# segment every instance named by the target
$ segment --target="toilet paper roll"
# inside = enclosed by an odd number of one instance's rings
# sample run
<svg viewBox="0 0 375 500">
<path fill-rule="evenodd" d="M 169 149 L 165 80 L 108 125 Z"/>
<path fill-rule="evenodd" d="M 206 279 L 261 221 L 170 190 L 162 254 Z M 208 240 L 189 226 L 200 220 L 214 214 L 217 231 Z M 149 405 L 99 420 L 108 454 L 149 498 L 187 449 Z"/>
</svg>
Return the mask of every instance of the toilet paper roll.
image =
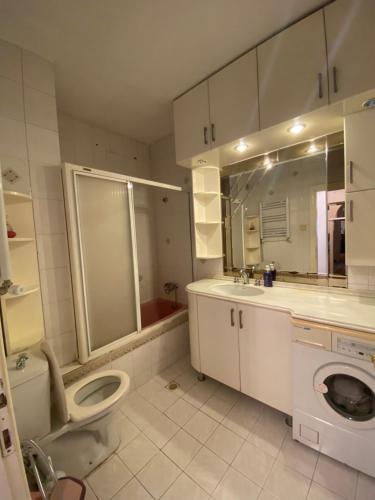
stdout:
<svg viewBox="0 0 375 500">
<path fill-rule="evenodd" d="M 9 289 L 9 293 L 16 295 L 19 295 L 25 292 L 25 288 L 23 285 L 17 284 L 13 284 Z"/>
</svg>

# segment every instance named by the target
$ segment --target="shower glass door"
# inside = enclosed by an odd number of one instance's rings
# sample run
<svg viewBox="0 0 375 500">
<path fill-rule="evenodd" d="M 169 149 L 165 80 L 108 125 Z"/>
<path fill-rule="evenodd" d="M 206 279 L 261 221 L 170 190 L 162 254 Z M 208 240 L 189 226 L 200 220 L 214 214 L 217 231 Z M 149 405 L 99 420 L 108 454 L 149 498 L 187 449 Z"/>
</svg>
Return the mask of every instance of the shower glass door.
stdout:
<svg viewBox="0 0 375 500">
<path fill-rule="evenodd" d="M 81 284 L 83 295 L 82 312 L 85 319 L 88 342 L 88 357 L 94 351 L 120 340 L 126 336 L 140 330 L 139 296 L 136 246 L 132 189 L 132 183 L 122 180 L 88 173 L 74 172 L 74 186 L 81 275 Z"/>
</svg>

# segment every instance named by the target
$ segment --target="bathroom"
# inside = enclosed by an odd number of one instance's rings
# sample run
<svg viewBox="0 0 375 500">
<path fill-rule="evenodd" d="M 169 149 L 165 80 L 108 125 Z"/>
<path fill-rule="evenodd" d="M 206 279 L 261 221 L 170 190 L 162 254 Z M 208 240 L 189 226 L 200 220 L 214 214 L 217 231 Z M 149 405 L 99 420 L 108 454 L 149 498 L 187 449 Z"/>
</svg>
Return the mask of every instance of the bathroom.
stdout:
<svg viewBox="0 0 375 500">
<path fill-rule="evenodd" d="M 372 27 L 375 10 L 372 0 L 318 0 L 253 2 L 110 2 L 6 2 L 0 8 L 0 290 L 1 324 L 0 347 L 0 498 L 6 500 L 50 499 L 111 500 L 134 499 L 375 500 L 375 242 L 370 220 L 375 204 L 375 179 L 372 166 L 375 118 L 375 68 L 370 64 L 375 38 Z M 226 24 L 226 37 L 217 28 L 218 22 Z"/>
</svg>

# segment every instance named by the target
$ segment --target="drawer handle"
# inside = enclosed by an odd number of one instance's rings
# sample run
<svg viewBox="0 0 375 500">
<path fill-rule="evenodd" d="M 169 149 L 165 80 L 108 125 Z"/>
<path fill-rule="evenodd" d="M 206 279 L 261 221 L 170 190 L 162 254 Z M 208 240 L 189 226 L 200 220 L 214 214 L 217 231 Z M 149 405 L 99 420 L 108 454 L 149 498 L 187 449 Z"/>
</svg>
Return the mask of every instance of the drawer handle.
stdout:
<svg viewBox="0 0 375 500">
<path fill-rule="evenodd" d="M 319 343 L 311 341 L 306 340 L 296 339 L 295 341 L 298 343 L 308 345 L 314 347 L 320 348 L 321 349 L 325 349 L 325 348 L 324 344 Z"/>
<path fill-rule="evenodd" d="M 243 329 L 243 312 L 241 309 L 239 312 L 239 325 L 240 329 Z"/>
<path fill-rule="evenodd" d="M 350 161 L 349 164 L 349 183 L 352 184 L 353 184 L 353 161 Z"/>
<path fill-rule="evenodd" d="M 231 308 L 230 312 L 231 318 L 231 326 L 233 327 L 235 326 L 234 319 L 234 308 Z"/>
<path fill-rule="evenodd" d="M 322 73 L 318 73 L 318 96 L 319 98 L 323 98 L 323 94 L 322 77 Z"/>
<path fill-rule="evenodd" d="M 207 135 L 208 129 L 205 125 L 204 130 L 204 144 L 208 145 L 206 144 L 208 144 L 208 140 Z"/>
<path fill-rule="evenodd" d="M 354 205 L 353 200 L 350 200 L 349 203 L 349 221 L 352 222 L 354 221 Z"/>
<path fill-rule="evenodd" d="M 215 125 L 213 122 L 211 125 L 211 138 L 214 143 L 216 141 L 215 130 Z"/>
<path fill-rule="evenodd" d="M 333 89 L 334 93 L 337 93 L 338 91 L 337 74 L 337 70 L 336 66 L 333 66 Z"/>
</svg>

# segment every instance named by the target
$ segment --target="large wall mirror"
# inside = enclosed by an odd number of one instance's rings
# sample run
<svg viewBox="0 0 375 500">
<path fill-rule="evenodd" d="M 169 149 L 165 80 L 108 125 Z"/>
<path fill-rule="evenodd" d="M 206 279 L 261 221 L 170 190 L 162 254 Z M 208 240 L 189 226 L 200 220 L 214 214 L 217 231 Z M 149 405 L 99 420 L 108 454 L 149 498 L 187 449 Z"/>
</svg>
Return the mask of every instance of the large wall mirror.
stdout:
<svg viewBox="0 0 375 500">
<path fill-rule="evenodd" d="M 257 277 L 261 277 L 266 265 L 273 263 L 277 272 L 277 280 L 329 286 L 346 287 L 345 244 L 344 155 L 343 132 L 333 134 L 291 146 L 224 167 L 221 174 L 222 205 L 223 217 L 224 272 L 228 275 L 235 275 L 242 268 L 246 268 Z"/>
</svg>

